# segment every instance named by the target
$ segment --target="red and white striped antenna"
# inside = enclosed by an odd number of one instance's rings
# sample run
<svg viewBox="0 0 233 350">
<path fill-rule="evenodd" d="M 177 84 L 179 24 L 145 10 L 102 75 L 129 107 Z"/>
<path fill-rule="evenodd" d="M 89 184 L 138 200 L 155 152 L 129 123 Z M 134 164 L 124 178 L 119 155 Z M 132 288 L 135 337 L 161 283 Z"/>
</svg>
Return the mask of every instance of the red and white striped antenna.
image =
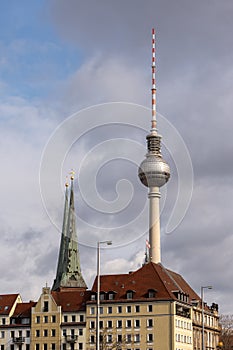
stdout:
<svg viewBox="0 0 233 350">
<path fill-rule="evenodd" d="M 152 90 L 151 88 L 152 94 L 152 127 L 151 131 L 153 132 L 157 132 L 156 123 L 156 33 L 154 28 L 152 28 Z"/>
</svg>

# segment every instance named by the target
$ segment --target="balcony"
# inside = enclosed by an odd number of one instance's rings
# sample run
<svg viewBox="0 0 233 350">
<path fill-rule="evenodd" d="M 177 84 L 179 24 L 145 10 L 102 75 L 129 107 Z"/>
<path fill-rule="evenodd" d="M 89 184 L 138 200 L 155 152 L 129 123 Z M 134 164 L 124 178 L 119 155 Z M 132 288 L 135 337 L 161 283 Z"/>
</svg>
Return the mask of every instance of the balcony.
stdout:
<svg viewBox="0 0 233 350">
<path fill-rule="evenodd" d="M 15 337 L 13 338 L 12 339 L 13 343 L 18 344 L 19 344 L 19 345 L 24 343 L 25 341 L 25 337 Z"/>
<path fill-rule="evenodd" d="M 77 340 L 78 336 L 76 335 L 67 335 L 65 336 L 66 342 L 71 343 L 75 343 Z"/>
</svg>

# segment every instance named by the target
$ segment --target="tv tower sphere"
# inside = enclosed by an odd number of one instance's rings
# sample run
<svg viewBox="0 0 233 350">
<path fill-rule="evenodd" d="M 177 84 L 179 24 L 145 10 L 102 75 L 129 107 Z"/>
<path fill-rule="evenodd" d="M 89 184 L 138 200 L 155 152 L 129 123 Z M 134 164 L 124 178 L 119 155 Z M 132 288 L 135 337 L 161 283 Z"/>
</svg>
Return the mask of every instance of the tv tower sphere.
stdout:
<svg viewBox="0 0 233 350">
<path fill-rule="evenodd" d="M 140 180 L 143 184 L 144 185 L 148 187 L 161 187 L 169 180 L 170 176 L 170 169 L 168 165 L 162 157 L 154 154 L 149 153 L 146 155 L 146 159 L 142 161 L 139 168 L 138 175 L 140 179 Z"/>
<path fill-rule="evenodd" d="M 153 132 L 147 136 L 148 148 L 148 152 L 146 155 L 146 159 L 143 160 L 139 167 L 138 174 L 140 180 L 145 186 L 150 187 L 161 187 L 169 180 L 170 176 L 170 169 L 167 163 L 162 157 L 160 150 L 160 143 L 161 137 L 157 134 L 153 134 Z"/>
</svg>

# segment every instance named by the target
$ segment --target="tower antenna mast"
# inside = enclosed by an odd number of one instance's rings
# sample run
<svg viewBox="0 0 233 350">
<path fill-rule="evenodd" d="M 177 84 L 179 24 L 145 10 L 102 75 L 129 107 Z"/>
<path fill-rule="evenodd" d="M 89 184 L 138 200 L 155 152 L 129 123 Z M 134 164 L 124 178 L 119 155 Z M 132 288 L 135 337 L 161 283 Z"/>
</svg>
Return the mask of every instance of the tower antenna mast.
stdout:
<svg viewBox="0 0 233 350">
<path fill-rule="evenodd" d="M 156 113 L 156 35 L 154 27 L 152 30 L 152 90 L 151 88 L 152 96 L 152 125 L 151 132 L 157 132 L 156 126 L 157 128 Z"/>
</svg>

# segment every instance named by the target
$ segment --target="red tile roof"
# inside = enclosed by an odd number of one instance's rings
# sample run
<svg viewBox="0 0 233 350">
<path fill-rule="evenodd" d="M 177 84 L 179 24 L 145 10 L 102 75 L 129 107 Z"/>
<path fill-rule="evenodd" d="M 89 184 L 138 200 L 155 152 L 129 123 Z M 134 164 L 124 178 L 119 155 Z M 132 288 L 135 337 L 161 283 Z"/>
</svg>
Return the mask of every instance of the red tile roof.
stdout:
<svg viewBox="0 0 233 350">
<path fill-rule="evenodd" d="M 148 290 L 155 290 L 156 292 L 155 296 L 156 300 L 177 300 L 176 296 L 173 292 L 178 291 L 189 295 L 190 299 L 200 299 L 198 296 L 182 277 L 182 276 L 172 271 L 165 269 L 162 264 L 156 264 L 151 262 L 151 263 L 146 264 L 139 269 L 128 274 L 104 275 L 100 277 L 100 281 L 101 291 L 104 292 L 115 291 L 115 300 L 126 300 L 126 291 L 133 290 L 134 292 L 133 299 L 142 300 L 148 297 Z M 97 291 L 97 279 L 95 279 L 92 289 L 92 293 Z"/>
<path fill-rule="evenodd" d="M 31 308 L 35 306 L 36 304 L 36 302 L 30 301 L 32 302 L 23 303 L 19 303 L 17 304 L 14 312 L 12 316 L 12 317 L 16 318 L 17 317 L 26 318 L 30 318 L 31 316 Z"/>
<path fill-rule="evenodd" d="M 7 294 L 3 295 L 0 295 L 0 315 L 9 315 L 10 312 L 17 298 L 18 298 L 19 294 Z"/>
<path fill-rule="evenodd" d="M 86 305 L 86 301 L 90 299 L 90 295 L 91 293 L 90 291 L 86 291 L 86 289 L 79 289 L 75 288 L 71 290 L 70 291 L 67 287 L 67 290 L 56 291 L 52 291 L 51 293 L 53 297 L 57 304 L 58 305 L 62 307 L 62 311 L 65 312 L 69 312 L 80 311 L 85 310 Z"/>
</svg>

